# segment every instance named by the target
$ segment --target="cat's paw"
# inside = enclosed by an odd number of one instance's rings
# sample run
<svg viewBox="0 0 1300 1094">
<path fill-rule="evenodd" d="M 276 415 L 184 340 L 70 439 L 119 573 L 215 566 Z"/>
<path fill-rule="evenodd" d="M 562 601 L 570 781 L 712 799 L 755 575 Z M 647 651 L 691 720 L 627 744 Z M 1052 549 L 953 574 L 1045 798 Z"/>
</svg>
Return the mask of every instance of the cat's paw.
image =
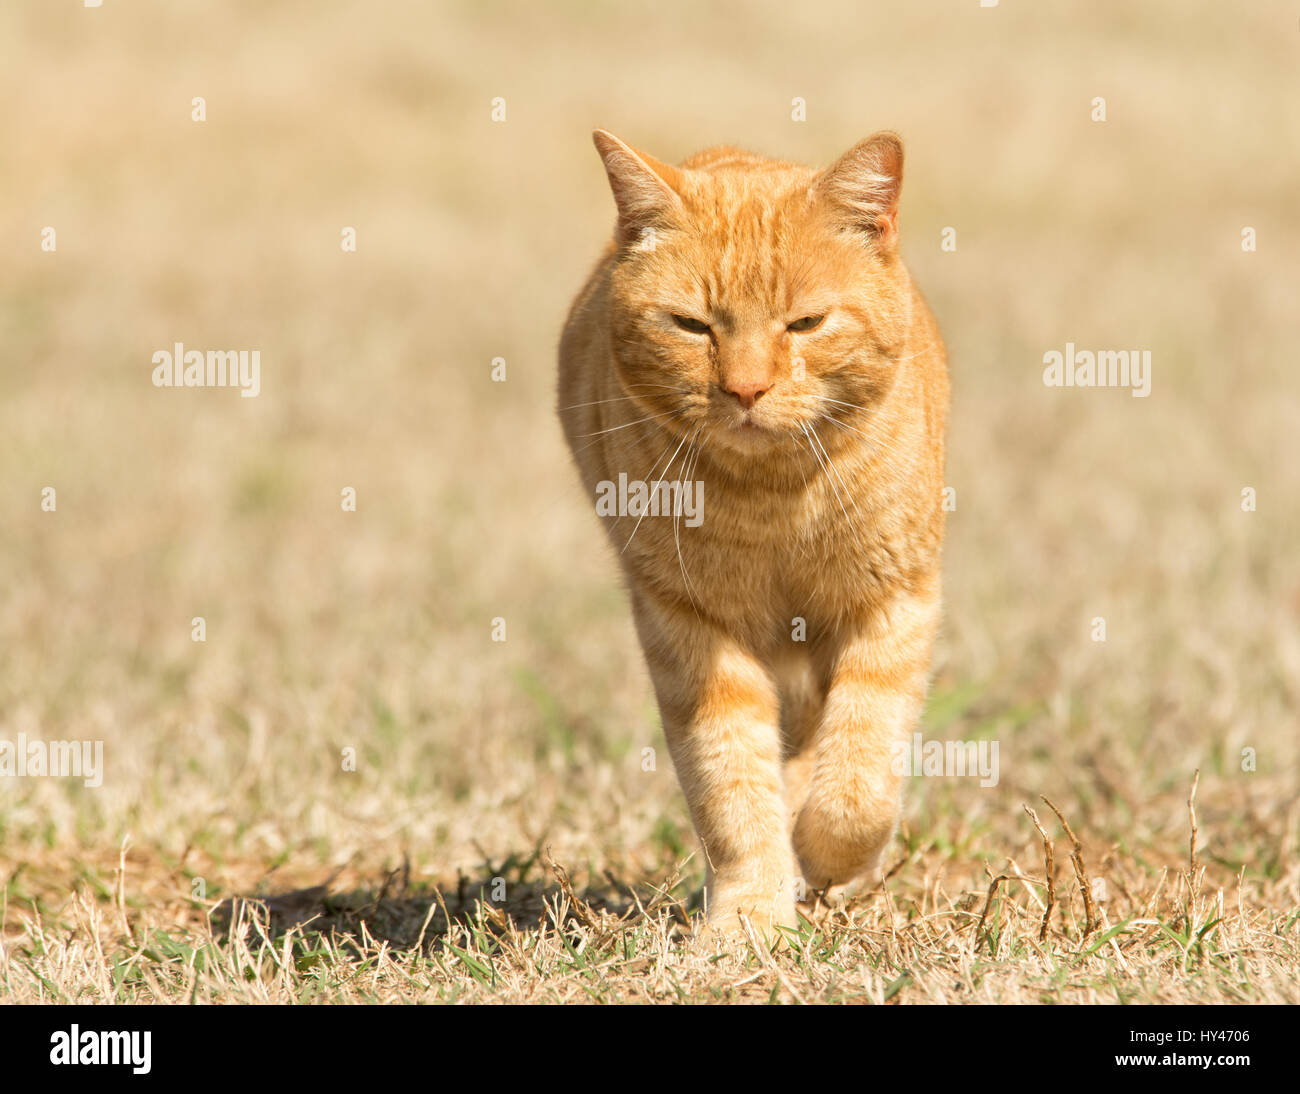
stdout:
<svg viewBox="0 0 1300 1094">
<path fill-rule="evenodd" d="M 793 898 L 773 901 L 769 898 L 747 900 L 739 898 L 710 909 L 708 916 L 696 936 L 699 943 L 706 948 L 728 949 L 746 943 L 755 944 L 770 949 L 784 942 L 783 928 L 795 928 L 798 924 L 798 915 Z"/>
<path fill-rule="evenodd" d="M 807 901 L 813 902 L 817 894 L 821 894 L 822 903 L 836 906 L 858 892 L 875 888 L 882 879 L 885 849 L 893 827 L 886 832 L 879 826 L 864 826 L 864 832 L 835 831 L 828 826 L 818 825 L 818 818 L 805 809 L 796 824 L 795 841 L 799 863 L 807 888 Z"/>
</svg>

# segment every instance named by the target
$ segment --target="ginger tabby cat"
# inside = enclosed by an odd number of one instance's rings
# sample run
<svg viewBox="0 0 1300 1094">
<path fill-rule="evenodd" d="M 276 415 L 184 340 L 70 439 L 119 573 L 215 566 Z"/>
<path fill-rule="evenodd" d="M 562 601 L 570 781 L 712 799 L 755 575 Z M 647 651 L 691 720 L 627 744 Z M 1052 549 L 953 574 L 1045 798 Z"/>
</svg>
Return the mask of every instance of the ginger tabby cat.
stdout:
<svg viewBox="0 0 1300 1094">
<path fill-rule="evenodd" d="M 594 135 L 617 206 L 617 231 L 568 316 L 560 345 L 559 408 L 564 430 L 585 485 L 598 497 L 623 477 L 665 493 L 697 484 L 698 520 L 682 520 L 683 507 L 626 504 L 605 522 L 624 572 L 673 762 L 708 863 L 704 902 L 711 930 L 735 930 L 744 915 L 761 931 L 796 923 L 796 902 L 856 880 L 876 881 L 901 810 L 901 776 L 893 772 L 895 750 L 911 736 L 922 707 L 940 608 L 944 434 L 948 397 L 945 351 L 934 318 L 899 258 L 897 220 L 903 145 L 893 133 L 876 133 L 822 172 L 720 146 L 672 167 L 599 130 Z"/>
</svg>

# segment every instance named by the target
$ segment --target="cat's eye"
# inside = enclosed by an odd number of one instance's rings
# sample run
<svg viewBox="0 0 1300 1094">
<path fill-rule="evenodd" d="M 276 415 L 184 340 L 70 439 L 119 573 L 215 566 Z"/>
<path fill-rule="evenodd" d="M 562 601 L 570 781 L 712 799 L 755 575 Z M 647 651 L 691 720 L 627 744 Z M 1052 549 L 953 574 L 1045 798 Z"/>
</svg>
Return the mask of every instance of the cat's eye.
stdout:
<svg viewBox="0 0 1300 1094">
<path fill-rule="evenodd" d="M 803 317 L 792 322 L 787 326 L 787 330 L 794 332 L 805 332 L 813 330 L 820 326 L 824 320 L 825 315 L 817 315 Z"/>
<path fill-rule="evenodd" d="M 672 317 L 677 326 L 689 332 L 700 334 L 708 333 L 711 327 L 707 323 L 688 316 L 673 313 Z"/>
</svg>

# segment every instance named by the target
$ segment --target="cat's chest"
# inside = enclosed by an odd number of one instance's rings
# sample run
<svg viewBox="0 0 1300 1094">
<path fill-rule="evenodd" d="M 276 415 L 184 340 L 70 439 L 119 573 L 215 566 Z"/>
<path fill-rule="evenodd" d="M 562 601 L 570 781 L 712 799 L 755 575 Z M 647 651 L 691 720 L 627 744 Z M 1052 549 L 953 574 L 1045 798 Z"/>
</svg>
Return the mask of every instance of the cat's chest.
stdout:
<svg viewBox="0 0 1300 1094">
<path fill-rule="evenodd" d="M 895 549 L 862 504 L 849 496 L 797 490 L 780 493 L 732 490 L 703 481 L 694 520 L 650 517 L 643 521 L 622 559 L 636 581 L 643 581 L 668 594 L 683 597 L 707 608 L 710 615 L 747 631 L 780 628 L 793 619 L 834 617 L 871 598 L 886 580 Z"/>
</svg>

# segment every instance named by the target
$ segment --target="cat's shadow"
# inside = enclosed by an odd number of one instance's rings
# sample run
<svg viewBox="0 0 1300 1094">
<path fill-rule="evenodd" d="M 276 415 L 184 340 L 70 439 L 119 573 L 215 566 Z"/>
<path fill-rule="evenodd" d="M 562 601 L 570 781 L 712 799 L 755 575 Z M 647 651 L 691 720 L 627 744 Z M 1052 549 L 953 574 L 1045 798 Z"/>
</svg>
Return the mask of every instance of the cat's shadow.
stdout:
<svg viewBox="0 0 1300 1094">
<path fill-rule="evenodd" d="M 292 930 L 308 941 L 314 936 L 351 940 L 363 946 L 386 942 L 391 950 L 435 949 L 459 928 L 496 935 L 513 928 L 522 932 L 545 925 L 614 927 L 620 919 L 630 925 L 640 920 L 642 908 L 655 905 L 656 892 L 639 885 L 640 904 L 631 885 L 612 877 L 575 887 L 560 868 L 558 874 L 541 866 L 541 853 L 524 855 L 512 855 L 498 865 L 488 860 L 471 875 L 461 873 L 454 885 L 444 886 L 411 882 L 409 862 L 369 887 L 335 889 L 333 876 L 318 886 L 277 893 L 238 894 L 222 901 L 210 914 L 211 932 L 220 945 L 238 935 L 252 937 L 261 932 L 277 942 Z M 683 926 L 693 909 L 677 900 L 659 900 Z M 679 884 L 674 891 L 682 895 L 690 887 Z"/>
</svg>

